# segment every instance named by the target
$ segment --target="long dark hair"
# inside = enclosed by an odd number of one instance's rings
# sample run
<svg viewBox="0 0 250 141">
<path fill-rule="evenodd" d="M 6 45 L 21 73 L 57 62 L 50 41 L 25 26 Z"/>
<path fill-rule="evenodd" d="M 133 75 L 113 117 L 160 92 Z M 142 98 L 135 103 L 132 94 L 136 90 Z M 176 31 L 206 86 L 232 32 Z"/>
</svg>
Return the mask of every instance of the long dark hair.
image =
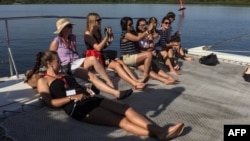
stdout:
<svg viewBox="0 0 250 141">
<path fill-rule="evenodd" d="M 141 32 L 141 31 L 138 26 L 140 25 L 138 24 L 142 21 L 145 21 L 146 24 L 148 24 L 146 19 L 144 18 L 139 18 L 136 23 L 136 31 L 137 33 Z"/>
<path fill-rule="evenodd" d="M 41 65 L 45 66 L 47 69 L 48 65 L 47 67 L 47 61 L 51 61 L 49 62 L 53 61 L 55 55 L 57 55 L 57 52 L 55 51 L 47 51 L 43 52 L 38 52 L 36 55 L 36 61 L 34 65 L 33 69 L 26 74 L 26 78 L 25 82 L 26 82 L 30 79 L 31 79 L 33 74 L 38 74 L 40 69 Z"/>
<path fill-rule="evenodd" d="M 122 31 L 126 31 L 127 29 L 128 20 L 129 22 L 130 20 L 133 24 L 133 19 L 130 17 L 123 17 L 120 22 L 121 28 Z"/>
</svg>

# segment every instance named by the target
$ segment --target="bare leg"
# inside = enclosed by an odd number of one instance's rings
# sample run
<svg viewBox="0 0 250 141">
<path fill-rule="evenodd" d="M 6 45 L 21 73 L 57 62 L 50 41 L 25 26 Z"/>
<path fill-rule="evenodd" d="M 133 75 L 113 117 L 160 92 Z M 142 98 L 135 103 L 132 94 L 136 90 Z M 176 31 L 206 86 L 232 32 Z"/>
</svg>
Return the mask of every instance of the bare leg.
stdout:
<svg viewBox="0 0 250 141">
<path fill-rule="evenodd" d="M 89 71 L 82 68 L 79 68 L 78 70 L 77 68 L 73 75 L 76 77 L 81 78 L 83 80 L 92 82 L 97 88 L 104 92 L 112 94 L 117 97 L 119 97 L 120 92 L 119 91 L 115 89 L 110 87 L 107 85 L 96 76 L 96 75 Z"/>
<path fill-rule="evenodd" d="M 127 131 L 136 135 L 145 136 L 154 136 L 161 140 L 166 140 L 166 139 L 179 136 L 182 132 L 184 125 L 183 123 L 176 124 L 175 126 L 171 126 L 167 131 L 163 128 L 151 122 L 143 116 L 138 113 L 131 107 L 125 104 L 116 103 L 116 102 L 110 100 L 104 99 L 101 103 L 99 108 L 94 109 L 94 110 L 89 113 L 86 118 L 83 119 L 83 121 L 89 122 L 97 124 L 112 126 L 117 126 L 122 128 Z"/>
<path fill-rule="evenodd" d="M 160 81 L 167 85 L 172 84 L 174 84 L 175 81 L 171 80 L 169 80 L 159 75 L 153 71 L 151 70 L 149 74 L 150 78 L 156 80 Z M 144 66 L 142 65 L 137 67 L 139 68 L 138 69 L 142 71 L 144 71 Z"/>
<path fill-rule="evenodd" d="M 175 75 L 179 75 L 178 71 L 177 73 L 173 66 L 171 61 L 168 55 L 168 52 L 165 50 L 163 50 L 160 52 L 163 59 L 165 65 L 169 67 L 170 71 L 170 73 L 174 74 Z"/>
<path fill-rule="evenodd" d="M 177 46 L 175 46 L 175 47 L 180 55 L 182 57 L 180 58 L 186 61 L 190 62 L 194 61 L 194 58 L 187 56 L 186 55 L 184 52 L 183 47 L 182 49 L 181 45 Z"/>
<path fill-rule="evenodd" d="M 160 70 L 159 69 L 158 75 L 159 75 L 167 79 L 174 81 L 179 80 L 171 76 L 166 73 L 164 72 L 166 71 Z"/>
<path fill-rule="evenodd" d="M 108 68 L 110 68 L 116 70 L 116 71 L 120 77 L 129 83 L 133 86 L 136 88 L 134 89 L 142 89 L 147 85 L 144 83 L 139 83 L 131 78 L 119 63 L 115 61 L 111 61 L 108 66 Z"/>
<path fill-rule="evenodd" d="M 86 57 L 84 62 L 83 64 L 83 68 L 88 70 L 92 67 L 94 67 L 95 71 L 103 78 L 110 87 L 114 88 L 114 86 L 112 82 L 105 71 L 103 66 L 100 64 L 96 58 L 97 57 L 91 56 L 90 57 Z"/>
<path fill-rule="evenodd" d="M 148 78 L 151 67 L 152 55 L 152 53 L 150 52 L 141 52 L 143 53 L 139 53 L 136 62 L 137 60 L 137 64 L 139 65 L 143 64 L 144 66 L 144 70 L 143 74 L 144 72 L 142 79 L 141 77 L 141 82 L 143 82 Z"/>
<path fill-rule="evenodd" d="M 118 61 L 120 65 L 121 63 L 121 65 L 128 75 L 134 80 L 138 82 L 138 80 L 135 76 L 127 65 L 121 60 L 117 60 L 117 63 Z"/>
</svg>

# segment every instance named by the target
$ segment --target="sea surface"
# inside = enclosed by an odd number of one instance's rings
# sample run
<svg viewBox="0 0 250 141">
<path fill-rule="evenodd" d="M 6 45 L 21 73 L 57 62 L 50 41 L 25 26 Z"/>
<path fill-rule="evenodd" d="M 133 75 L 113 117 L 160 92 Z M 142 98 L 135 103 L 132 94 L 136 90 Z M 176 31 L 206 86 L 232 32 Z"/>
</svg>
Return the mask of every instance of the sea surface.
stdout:
<svg viewBox="0 0 250 141">
<path fill-rule="evenodd" d="M 229 6 L 215 5 L 184 5 L 186 9 L 185 11 L 177 11 L 180 7 L 179 5 L 171 4 L 61 4 L 33 5 L 0 5 L 0 77 L 5 76 L 9 76 L 9 60 L 8 53 L 10 52 L 14 59 L 17 71 L 22 74 L 28 69 L 32 68 L 35 62 L 37 52 L 47 50 L 51 41 L 56 36 L 52 33 L 56 30 L 55 23 L 59 17 L 71 17 L 70 19 L 75 25 L 73 31 L 77 36 L 77 44 L 80 54 L 84 52 L 85 48 L 83 37 L 83 32 L 85 28 L 85 17 L 90 12 L 94 12 L 99 13 L 102 18 L 102 27 L 111 26 L 115 37 L 115 40 L 109 48 L 119 50 L 120 26 L 120 19 L 125 16 L 133 17 L 135 25 L 137 18 L 143 17 L 147 19 L 152 16 L 156 17 L 160 23 L 163 16 L 170 11 L 174 12 L 176 15 L 176 21 L 172 24 L 174 31 L 180 30 L 182 38 L 182 46 L 186 49 L 203 45 L 209 45 L 211 50 L 224 52 L 241 55 L 250 56 L 250 20 L 249 16 L 250 12 L 250 7 Z M 30 16 L 58 16 L 55 18 L 35 18 L 31 19 L 15 17 L 27 17 Z"/>
</svg>

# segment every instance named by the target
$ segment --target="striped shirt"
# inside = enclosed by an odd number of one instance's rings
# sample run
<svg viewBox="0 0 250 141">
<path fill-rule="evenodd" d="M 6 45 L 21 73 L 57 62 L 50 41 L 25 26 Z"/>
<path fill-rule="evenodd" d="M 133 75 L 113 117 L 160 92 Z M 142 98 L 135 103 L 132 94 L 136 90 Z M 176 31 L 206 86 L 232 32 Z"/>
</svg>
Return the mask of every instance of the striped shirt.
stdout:
<svg viewBox="0 0 250 141">
<path fill-rule="evenodd" d="M 156 42 L 155 49 L 158 50 L 163 50 L 161 49 L 165 47 L 167 43 L 169 43 L 170 36 L 169 32 L 171 31 L 167 30 L 165 30 L 165 31 L 161 29 L 163 28 L 160 28 L 158 29 L 157 30 L 160 36 L 160 38 L 158 42 L 157 44 Z"/>
<path fill-rule="evenodd" d="M 124 38 L 126 33 L 127 33 L 126 31 L 122 31 L 121 35 L 120 44 L 120 54 L 121 56 L 126 55 L 138 54 L 139 52 L 139 51 L 135 42 L 131 41 L 128 41 L 130 40 L 124 42 L 122 41 Z"/>
</svg>

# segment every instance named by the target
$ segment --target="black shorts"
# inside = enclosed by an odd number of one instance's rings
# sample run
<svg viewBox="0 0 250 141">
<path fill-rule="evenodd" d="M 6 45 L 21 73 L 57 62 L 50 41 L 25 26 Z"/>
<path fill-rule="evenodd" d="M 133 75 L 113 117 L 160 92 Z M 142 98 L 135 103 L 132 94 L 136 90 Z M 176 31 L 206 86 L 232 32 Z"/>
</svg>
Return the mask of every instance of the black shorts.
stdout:
<svg viewBox="0 0 250 141">
<path fill-rule="evenodd" d="M 77 102 L 77 104 L 73 112 L 71 117 L 72 117 L 77 120 L 81 120 L 89 113 L 94 109 L 99 106 L 101 102 L 103 99 L 104 98 L 95 97 L 91 97 L 89 98 L 84 100 L 80 102 L 81 101 Z"/>
</svg>

